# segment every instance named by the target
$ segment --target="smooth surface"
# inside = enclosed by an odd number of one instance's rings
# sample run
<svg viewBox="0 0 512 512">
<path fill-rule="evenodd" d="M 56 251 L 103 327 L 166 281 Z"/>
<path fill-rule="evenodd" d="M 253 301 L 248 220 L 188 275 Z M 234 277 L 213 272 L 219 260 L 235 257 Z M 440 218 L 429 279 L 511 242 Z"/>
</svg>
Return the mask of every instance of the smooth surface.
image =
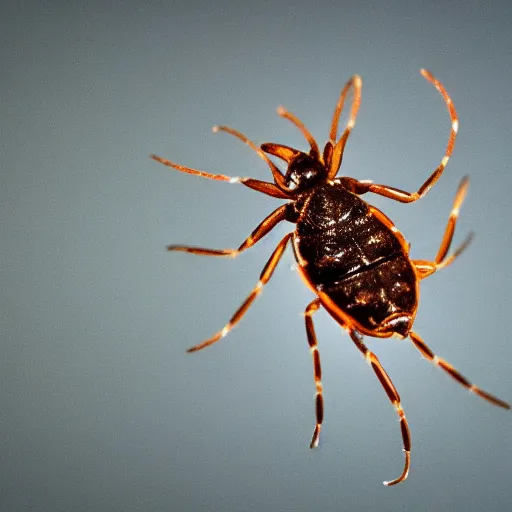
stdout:
<svg viewBox="0 0 512 512">
<path fill-rule="evenodd" d="M 382 387 L 351 341 L 323 311 L 315 315 L 325 387 L 325 422 L 319 449 L 308 449 L 315 422 L 313 369 L 301 313 L 313 297 L 299 279 L 289 250 L 268 286 L 239 326 L 229 336 L 202 352 L 186 355 L 185 350 L 220 329 L 256 283 L 261 268 L 289 226 L 284 226 L 235 261 L 165 252 L 167 243 L 236 248 L 262 218 L 282 203 L 239 186 L 180 174 L 150 160 L 149 153 L 212 172 L 266 179 L 271 176 L 265 163 L 230 135 L 209 133 L 216 123 L 234 126 L 257 142 L 276 142 L 307 148 L 298 131 L 274 112 L 279 103 L 298 116 L 323 145 L 340 88 L 356 72 L 364 79 L 361 108 L 345 153 L 341 173 L 410 190 L 420 186 L 442 158 L 451 124 L 439 92 L 418 73 L 423 66 L 433 72 L 452 95 L 460 117 L 459 137 L 445 174 L 428 195 L 416 204 L 402 205 L 379 197 L 371 198 L 405 232 L 415 258 L 435 257 L 457 187 L 465 173 L 472 178 L 454 242 L 461 242 L 471 228 L 477 233 L 473 244 L 454 266 L 424 281 L 416 329 L 426 343 L 478 385 L 504 399 L 512 400 L 511 344 L 512 158 L 512 8 L 509 2 L 428 3 L 390 2 L 193 2 L 5 2 L 0 15 L 1 208 L 0 511 L 237 511 L 426 511 L 503 512 L 512 502 L 512 415 L 468 393 L 418 354 L 410 341 L 367 339 L 399 390 L 412 432 L 412 463 L 408 481 L 390 490 L 381 483 L 398 476 L 403 462 L 399 424 Z"/>
</svg>

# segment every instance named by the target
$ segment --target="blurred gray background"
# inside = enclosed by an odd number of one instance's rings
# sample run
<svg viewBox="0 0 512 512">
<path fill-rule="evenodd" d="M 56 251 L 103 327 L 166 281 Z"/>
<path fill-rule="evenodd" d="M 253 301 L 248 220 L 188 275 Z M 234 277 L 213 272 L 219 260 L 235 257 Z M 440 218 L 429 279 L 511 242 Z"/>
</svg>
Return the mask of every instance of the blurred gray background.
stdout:
<svg viewBox="0 0 512 512">
<path fill-rule="evenodd" d="M 425 199 L 409 206 L 368 196 L 395 221 L 412 245 L 414 259 L 435 256 L 458 183 L 468 173 L 472 182 L 455 238 L 459 244 L 470 229 L 476 232 L 475 242 L 454 266 L 424 281 L 416 329 L 427 343 L 477 384 L 504 399 L 512 400 L 510 319 L 512 315 L 511 220 L 512 7 L 509 2 L 388 2 L 192 2 L 6 2 L 1 9 L 1 243 L 0 511 L 34 511 L 505 511 L 512 502 L 512 415 L 471 395 L 422 358 L 409 341 L 367 339 L 398 387 L 413 435 L 412 471 L 407 482 L 390 490 L 380 483 L 401 473 L 403 458 L 397 417 L 375 376 L 346 335 L 323 311 L 316 320 L 324 373 L 326 416 L 320 450 L 307 448 L 314 424 L 312 363 L 300 314 L 312 297 L 293 268 L 293 256 L 289 250 L 268 287 L 235 331 L 215 346 L 190 356 L 184 350 L 220 329 L 257 280 L 261 268 L 279 239 L 294 226 L 285 224 L 236 261 L 165 252 L 168 242 L 233 248 L 280 202 L 241 187 L 177 173 L 147 158 L 153 152 L 190 166 L 221 173 L 269 179 L 268 167 L 233 137 L 209 132 L 215 122 L 235 126 L 257 142 L 273 141 L 306 148 L 298 131 L 274 112 L 279 103 L 296 112 L 323 145 L 339 89 L 352 74 L 359 73 L 364 81 L 361 111 L 346 151 L 342 173 L 415 191 L 443 156 L 450 121 L 440 95 L 418 72 L 428 67 L 446 86 L 459 112 L 461 126 L 454 155 L 443 177 Z"/>
</svg>

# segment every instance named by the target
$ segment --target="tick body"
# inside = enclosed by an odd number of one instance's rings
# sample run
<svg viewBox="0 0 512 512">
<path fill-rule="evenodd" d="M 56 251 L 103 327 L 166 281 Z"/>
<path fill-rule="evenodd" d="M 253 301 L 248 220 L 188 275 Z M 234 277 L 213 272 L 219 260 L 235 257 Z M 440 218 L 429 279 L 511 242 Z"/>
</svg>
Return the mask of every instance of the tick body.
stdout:
<svg viewBox="0 0 512 512">
<path fill-rule="evenodd" d="M 414 268 L 408 256 L 408 247 L 404 239 L 398 236 L 380 211 L 370 206 L 356 195 L 348 191 L 340 180 L 317 187 L 307 198 L 299 213 L 299 217 L 293 239 L 294 250 L 303 276 L 315 293 L 325 296 L 324 304 L 328 309 L 329 301 L 350 318 L 350 322 L 359 332 L 373 336 L 387 337 L 396 334 L 406 336 L 413 322 L 418 300 L 418 281 Z M 331 313 L 339 321 L 334 309 Z"/>
<path fill-rule="evenodd" d="M 288 201 L 267 216 L 237 249 L 214 249 L 177 245 L 168 246 L 168 250 L 185 252 L 207 256 L 236 256 L 257 243 L 281 221 L 295 223 L 295 230 L 284 236 L 270 256 L 254 288 L 225 326 L 209 339 L 189 349 L 192 353 L 213 344 L 225 336 L 241 319 L 271 277 L 288 244 L 292 244 L 301 277 L 316 297 L 304 310 L 307 339 L 312 354 L 316 393 L 316 423 L 310 447 L 317 448 L 324 415 L 320 357 L 313 320 L 314 313 L 322 306 L 346 332 L 369 364 L 383 387 L 399 418 L 405 459 L 401 475 L 385 484 L 394 485 L 407 478 L 410 465 L 411 436 L 399 394 L 377 357 L 363 342 L 363 336 L 409 338 L 422 355 L 470 391 L 497 406 L 510 410 L 510 405 L 474 385 L 449 363 L 434 353 L 413 329 L 419 298 L 420 281 L 452 263 L 464 250 L 471 241 L 471 234 L 453 253 L 449 253 L 460 209 L 468 187 L 468 179 L 464 178 L 459 186 L 437 254 L 431 260 L 412 260 L 409 255 L 409 244 L 387 216 L 359 197 L 370 192 L 404 203 L 414 202 L 424 196 L 441 176 L 451 155 L 458 130 L 458 117 L 450 97 L 440 82 L 426 70 L 421 70 L 422 75 L 435 86 L 445 101 L 451 119 L 451 128 L 446 150 L 439 165 L 416 192 L 409 192 L 396 188 L 350 177 L 337 177 L 347 140 L 355 123 L 360 104 L 362 81 L 356 74 L 342 90 L 334 112 L 328 140 L 321 152 L 315 139 L 296 116 L 281 107 L 277 113 L 293 123 L 301 132 L 310 146 L 309 152 L 305 152 L 280 144 L 268 143 L 257 146 L 239 132 L 226 126 L 215 127 L 213 131 L 224 131 L 247 143 L 268 165 L 274 178 L 271 182 L 214 174 L 183 166 L 154 155 L 153 159 L 179 171 L 215 180 L 239 183 L 269 196 Z M 340 137 L 337 136 L 339 119 L 349 92 L 353 93 L 349 119 Z M 284 174 L 267 155 L 275 156 L 287 165 Z"/>
</svg>

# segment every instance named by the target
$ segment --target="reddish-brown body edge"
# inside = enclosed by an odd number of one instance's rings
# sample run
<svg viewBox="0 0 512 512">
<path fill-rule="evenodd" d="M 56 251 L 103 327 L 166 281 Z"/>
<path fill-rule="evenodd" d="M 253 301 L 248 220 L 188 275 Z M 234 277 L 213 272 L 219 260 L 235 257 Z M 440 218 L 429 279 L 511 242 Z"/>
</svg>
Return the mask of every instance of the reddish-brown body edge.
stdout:
<svg viewBox="0 0 512 512">
<path fill-rule="evenodd" d="M 324 212 L 318 212 L 319 208 L 311 207 L 311 201 L 297 201 L 300 205 L 297 227 L 293 234 L 292 243 L 295 257 L 299 266 L 299 273 L 309 289 L 319 297 L 322 305 L 340 325 L 353 327 L 362 334 L 382 338 L 394 336 L 402 338 L 406 336 L 414 322 L 418 306 L 420 277 L 409 257 L 409 244 L 388 217 L 378 209 L 368 204 L 349 192 L 329 198 L 329 194 L 321 189 L 320 194 Z M 371 326 L 365 325 L 340 304 L 335 295 L 328 290 L 338 283 L 342 285 L 348 274 L 365 293 L 372 284 L 372 278 L 382 273 L 382 267 L 388 263 L 390 259 L 400 259 L 401 267 L 407 267 L 403 276 L 384 274 L 384 280 L 379 276 L 383 290 L 377 290 L 385 293 L 385 288 L 400 285 L 407 288 L 409 307 L 395 312 L 389 311 L 389 317 L 402 315 L 407 317 L 407 325 L 402 333 L 398 333 L 395 326 L 391 326 L 387 329 L 378 329 L 379 325 Z M 326 258 L 309 259 L 302 254 L 301 249 L 302 238 L 298 230 L 308 221 L 308 217 L 312 217 L 310 231 L 319 239 L 314 242 L 316 253 L 321 252 L 322 245 L 327 245 L 332 263 L 322 261 Z M 341 218 L 329 206 L 329 200 L 336 203 L 345 213 L 346 219 L 337 221 L 335 228 L 331 229 L 332 235 L 325 237 L 322 225 L 334 222 L 333 217 Z M 357 224 L 357 229 L 344 238 L 339 236 L 346 228 L 346 223 Z M 365 316 L 369 315 L 379 299 L 375 298 L 367 306 Z M 375 237 L 379 243 L 379 257 L 371 254 L 372 245 L 375 245 Z M 349 244 L 359 249 L 347 259 L 346 248 Z M 312 279 L 310 274 L 318 272 L 317 263 L 322 265 L 324 273 Z M 372 228 L 370 235 L 361 225 L 369 220 Z M 337 181 L 323 186 L 329 188 L 340 188 L 342 184 Z M 365 254 L 365 241 L 369 238 L 374 242 L 369 247 L 369 254 Z M 333 257 L 336 251 L 341 252 L 338 260 Z M 356 208 L 349 209 L 352 203 L 356 203 Z M 391 302 L 386 296 L 386 303 Z"/>
</svg>

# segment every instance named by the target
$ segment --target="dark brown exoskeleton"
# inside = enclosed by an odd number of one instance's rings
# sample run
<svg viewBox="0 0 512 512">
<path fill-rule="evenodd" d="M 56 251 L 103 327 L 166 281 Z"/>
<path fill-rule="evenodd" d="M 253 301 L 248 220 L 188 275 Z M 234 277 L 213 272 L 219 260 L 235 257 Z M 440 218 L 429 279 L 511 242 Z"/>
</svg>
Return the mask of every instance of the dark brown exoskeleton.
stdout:
<svg viewBox="0 0 512 512">
<path fill-rule="evenodd" d="M 411 193 L 367 180 L 360 181 L 349 177 L 336 177 L 341 164 L 345 145 L 355 122 L 360 103 L 362 80 L 357 74 L 349 80 L 342 90 L 333 116 L 329 139 L 322 153 L 313 137 L 297 117 L 280 107 L 278 113 L 289 120 L 299 129 L 310 145 L 308 154 L 284 145 L 266 143 L 258 147 L 236 130 L 225 126 L 214 127 L 214 131 L 228 132 L 249 145 L 270 167 L 274 183 L 252 179 L 213 174 L 185 167 L 154 155 L 153 159 L 177 170 L 211 179 L 239 183 L 270 196 L 289 201 L 272 212 L 237 249 L 212 249 L 172 245 L 167 249 L 209 256 L 236 256 L 259 241 L 282 220 L 296 223 L 296 229 L 281 240 L 267 262 L 255 287 L 227 324 L 211 338 L 188 350 L 194 352 L 214 343 L 226 335 L 240 320 L 271 277 L 289 241 L 292 243 L 300 274 L 307 285 L 317 296 L 305 309 L 306 333 L 313 358 L 316 389 L 316 425 L 310 447 L 317 447 L 323 418 L 323 401 L 320 359 L 312 316 L 322 305 L 345 330 L 374 371 L 399 416 L 405 456 L 404 469 L 399 477 L 384 484 L 394 485 L 406 479 L 409 471 L 411 442 L 409 429 L 398 392 L 376 356 L 364 345 L 362 336 L 410 338 L 420 353 L 469 390 L 497 406 L 510 409 L 510 405 L 477 387 L 460 374 L 452 365 L 436 355 L 412 329 L 418 305 L 420 281 L 452 263 L 471 242 L 471 234 L 453 254 L 448 255 L 460 209 L 468 186 L 468 179 L 464 177 L 458 189 L 439 250 L 433 260 L 412 260 L 409 256 L 409 245 L 390 219 L 379 210 L 361 199 L 360 195 L 370 192 L 404 203 L 414 202 L 424 196 L 439 179 L 451 155 L 458 130 L 457 114 L 450 97 L 440 82 L 426 70 L 421 70 L 422 75 L 437 88 L 444 99 L 451 118 L 451 130 L 445 154 L 440 164 L 416 192 Z M 339 119 L 349 90 L 354 90 L 349 120 L 341 137 L 337 139 Z M 289 167 L 284 175 L 268 157 L 267 153 L 284 161 Z"/>
</svg>

